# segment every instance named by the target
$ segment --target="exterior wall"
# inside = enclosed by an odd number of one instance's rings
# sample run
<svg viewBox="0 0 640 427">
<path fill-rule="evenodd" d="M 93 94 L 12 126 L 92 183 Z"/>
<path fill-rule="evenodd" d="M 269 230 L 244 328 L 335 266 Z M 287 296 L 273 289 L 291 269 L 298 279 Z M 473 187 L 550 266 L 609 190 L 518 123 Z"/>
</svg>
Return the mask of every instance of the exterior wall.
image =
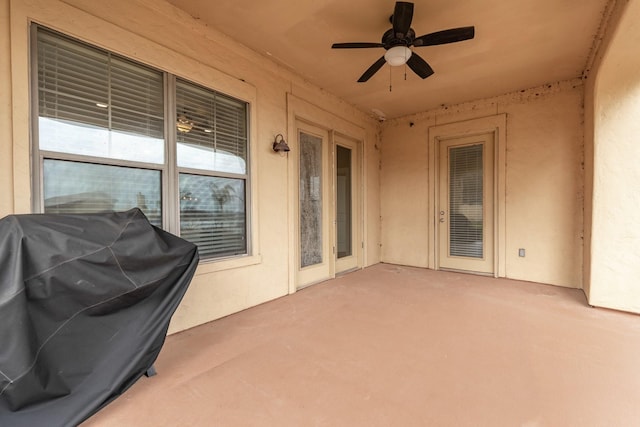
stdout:
<svg viewBox="0 0 640 427">
<path fill-rule="evenodd" d="M 12 164 L 13 154 L 13 145 L 5 141 L 11 141 L 12 135 L 12 122 L 10 113 L 12 109 L 12 104 L 10 48 L 9 3 L 9 0 L 0 0 L 0 142 L 0 176 L 0 218 L 5 216 L 13 212 L 13 200 L 14 196 L 13 185 L 13 168 Z"/>
<path fill-rule="evenodd" d="M 228 94 L 251 101 L 252 222 L 254 239 L 254 256 L 227 261 L 201 263 L 183 302 L 174 316 L 170 332 L 175 332 L 195 326 L 289 293 L 289 231 L 286 219 L 293 195 L 288 194 L 289 164 L 296 161 L 296 152 L 281 158 L 270 149 L 274 136 L 281 132 L 287 141 L 296 136 L 287 134 L 289 115 L 286 94 L 292 94 L 331 114 L 323 115 L 321 125 L 331 130 L 347 121 L 364 135 L 364 199 L 365 235 L 364 266 L 379 262 L 378 151 L 375 147 L 378 137 L 378 123 L 358 110 L 308 83 L 298 76 L 204 25 L 167 3 L 154 0 L 117 0 L 106 2 L 83 0 L 0 0 L 0 106 L 0 215 L 32 212 L 29 134 L 30 119 L 29 58 L 28 40 L 30 20 Z"/>
<path fill-rule="evenodd" d="M 504 269 L 506 277 L 577 288 L 582 287 L 583 131 L 583 89 L 581 80 L 577 79 L 460 105 L 444 107 L 438 110 L 402 118 L 384 123 L 382 138 L 381 209 L 382 219 L 382 261 L 427 267 L 429 235 L 428 224 L 435 219 L 428 209 L 428 131 L 430 127 L 500 114 L 507 114 L 506 135 L 506 194 L 500 195 L 506 204 Z M 518 257 L 518 248 L 526 248 L 526 258 Z"/>
<path fill-rule="evenodd" d="M 591 255 L 592 227 L 594 172 L 594 138 L 595 134 L 594 111 L 596 84 L 598 72 L 603 61 L 603 57 L 609 46 L 615 29 L 618 25 L 625 9 L 627 2 L 611 0 L 604 14 L 584 75 L 585 118 L 584 161 L 585 177 L 584 226 L 584 255 L 583 270 L 584 284 L 583 288 L 589 300 L 591 296 Z"/>
<path fill-rule="evenodd" d="M 640 181 L 640 146 L 637 139 L 640 134 L 640 57 L 636 54 L 640 40 L 640 28 L 636 25 L 640 17 L 640 2 L 621 1 L 616 7 L 608 36 L 605 41 L 603 52 L 598 58 L 590 87 L 593 99 L 593 155 L 591 222 L 590 281 L 589 300 L 592 305 L 640 313 L 640 286 L 637 279 L 640 274 L 640 193 L 638 185 Z"/>
</svg>

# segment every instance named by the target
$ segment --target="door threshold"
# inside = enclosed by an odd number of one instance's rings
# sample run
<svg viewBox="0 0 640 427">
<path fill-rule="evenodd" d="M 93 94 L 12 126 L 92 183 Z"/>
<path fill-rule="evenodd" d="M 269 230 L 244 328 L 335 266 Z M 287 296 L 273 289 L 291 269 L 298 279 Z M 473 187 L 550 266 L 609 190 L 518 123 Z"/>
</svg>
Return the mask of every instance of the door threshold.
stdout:
<svg viewBox="0 0 640 427">
<path fill-rule="evenodd" d="M 492 277 L 497 278 L 497 277 L 494 273 L 480 272 L 473 271 L 467 270 L 461 270 L 449 268 L 438 268 L 439 271 L 444 271 L 456 273 L 474 275 L 479 276 Z"/>
<path fill-rule="evenodd" d="M 295 291 L 299 291 L 318 284 L 325 282 L 332 279 L 331 277 L 327 277 L 329 278 L 325 278 L 312 282 L 302 285 L 298 286 Z"/>
<path fill-rule="evenodd" d="M 363 269 L 360 267 L 356 267 L 340 272 L 336 273 L 336 277 L 344 276 L 345 275 Z"/>
</svg>

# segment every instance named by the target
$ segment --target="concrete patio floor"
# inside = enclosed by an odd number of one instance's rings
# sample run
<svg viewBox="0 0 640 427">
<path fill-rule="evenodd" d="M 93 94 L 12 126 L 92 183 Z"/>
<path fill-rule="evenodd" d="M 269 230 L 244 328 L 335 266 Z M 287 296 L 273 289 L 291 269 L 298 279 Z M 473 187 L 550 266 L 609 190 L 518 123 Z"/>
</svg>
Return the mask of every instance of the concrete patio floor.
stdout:
<svg viewBox="0 0 640 427">
<path fill-rule="evenodd" d="M 626 426 L 640 425 L 640 316 L 588 307 L 583 291 L 509 280 L 381 264 L 310 287 L 291 295 L 169 337 L 155 365 L 159 375 L 140 379 L 130 390 L 82 425 L 86 427 L 243 426 Z"/>
</svg>

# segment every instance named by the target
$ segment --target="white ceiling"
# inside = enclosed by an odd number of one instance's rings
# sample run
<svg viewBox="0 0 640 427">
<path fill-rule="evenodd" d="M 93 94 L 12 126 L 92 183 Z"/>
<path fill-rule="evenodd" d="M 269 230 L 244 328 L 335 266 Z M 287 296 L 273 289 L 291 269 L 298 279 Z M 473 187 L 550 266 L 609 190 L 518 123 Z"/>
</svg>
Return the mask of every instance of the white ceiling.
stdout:
<svg viewBox="0 0 640 427">
<path fill-rule="evenodd" d="M 434 75 L 422 81 L 409 68 L 404 81 L 405 67 L 391 67 L 387 64 L 366 83 L 356 83 L 360 75 L 384 53 L 384 49 L 330 49 L 333 42 L 380 42 L 383 33 L 390 28 L 389 18 L 396 2 L 389 0 L 170 0 L 168 1 L 203 22 L 256 51 L 291 69 L 316 85 L 369 113 L 374 109 L 380 110 L 389 118 L 425 111 L 440 106 L 483 98 L 582 76 L 608 0 L 416 0 L 412 26 L 417 36 L 445 29 L 474 25 L 477 32 L 473 40 L 446 45 L 414 48 L 435 70 Z"/>
</svg>

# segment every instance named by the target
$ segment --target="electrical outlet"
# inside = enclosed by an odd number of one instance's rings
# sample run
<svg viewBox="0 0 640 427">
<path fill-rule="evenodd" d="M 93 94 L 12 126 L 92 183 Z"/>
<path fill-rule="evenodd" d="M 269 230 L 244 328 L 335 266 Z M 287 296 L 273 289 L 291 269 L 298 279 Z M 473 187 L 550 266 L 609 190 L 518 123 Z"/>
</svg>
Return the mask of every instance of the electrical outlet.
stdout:
<svg viewBox="0 0 640 427">
<path fill-rule="evenodd" d="M 519 258 L 520 257 L 525 257 L 525 250 L 524 248 L 520 248 L 518 251 Z"/>
</svg>

